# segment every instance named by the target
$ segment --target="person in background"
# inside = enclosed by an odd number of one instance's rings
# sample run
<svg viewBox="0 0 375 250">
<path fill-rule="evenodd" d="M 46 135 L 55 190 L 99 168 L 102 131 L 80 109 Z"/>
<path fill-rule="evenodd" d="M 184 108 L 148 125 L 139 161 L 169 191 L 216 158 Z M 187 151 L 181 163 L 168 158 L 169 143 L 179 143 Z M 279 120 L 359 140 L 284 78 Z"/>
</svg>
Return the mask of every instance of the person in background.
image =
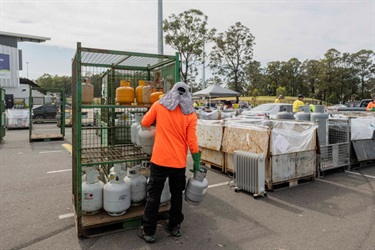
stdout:
<svg viewBox="0 0 375 250">
<path fill-rule="evenodd" d="M 298 112 L 298 109 L 299 107 L 304 105 L 303 98 L 304 100 L 304 96 L 301 94 L 299 94 L 298 97 L 298 99 L 293 102 L 293 111 L 294 113 Z"/>
<path fill-rule="evenodd" d="M 181 237 L 180 226 L 184 219 L 182 211 L 183 194 L 186 184 L 185 174 L 188 148 L 190 150 L 194 163 L 194 170 L 200 170 L 200 160 L 201 154 L 198 148 L 198 142 L 196 132 L 197 118 L 188 85 L 182 82 L 177 82 L 170 91 L 164 94 L 162 98 L 154 103 L 141 121 L 141 126 L 148 127 L 156 122 L 156 126 L 155 139 L 151 159 L 151 166 L 150 177 L 147 189 L 148 197 L 142 221 L 142 226 L 138 232 L 139 237 L 150 243 L 155 242 L 156 238 L 155 234 L 157 226 L 157 217 L 160 204 L 161 195 L 167 176 L 169 179 L 169 184 L 171 195 L 171 205 L 169 213 L 169 221 L 165 224 L 165 228 L 175 237 Z"/>
<path fill-rule="evenodd" d="M 368 104 L 366 108 L 366 111 L 375 111 L 375 96 L 373 96 L 373 101 Z"/>
<path fill-rule="evenodd" d="M 284 100 L 284 96 L 282 95 L 280 95 L 275 99 L 274 103 L 280 103 L 283 98 Z"/>
<path fill-rule="evenodd" d="M 197 109 L 198 109 L 199 105 L 200 106 L 198 102 L 199 101 L 195 101 L 193 104 L 194 108 Z"/>
<path fill-rule="evenodd" d="M 305 105 L 308 106 L 309 106 L 311 112 L 315 112 L 315 106 L 314 105 L 309 103 L 310 102 L 306 102 Z"/>
<path fill-rule="evenodd" d="M 237 100 L 235 104 L 233 104 L 233 108 L 235 109 L 239 109 L 240 106 L 238 101 Z"/>
<path fill-rule="evenodd" d="M 309 103 L 310 109 L 311 112 L 315 112 L 315 106 L 316 105 L 310 104 Z"/>
</svg>

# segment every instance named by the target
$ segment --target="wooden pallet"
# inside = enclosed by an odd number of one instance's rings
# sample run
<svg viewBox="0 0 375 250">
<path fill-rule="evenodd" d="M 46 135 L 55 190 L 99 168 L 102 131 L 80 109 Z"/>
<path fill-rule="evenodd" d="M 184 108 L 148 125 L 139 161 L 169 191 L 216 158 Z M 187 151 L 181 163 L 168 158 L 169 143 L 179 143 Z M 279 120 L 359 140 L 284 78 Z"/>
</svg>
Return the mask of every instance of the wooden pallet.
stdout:
<svg viewBox="0 0 375 250">
<path fill-rule="evenodd" d="M 32 134 L 30 137 L 29 141 L 44 141 L 59 140 L 63 140 L 64 138 L 65 137 L 61 134 Z"/>
<path fill-rule="evenodd" d="M 211 162 L 206 161 L 202 161 L 201 159 L 201 164 L 206 167 L 210 169 L 222 172 L 224 172 L 224 167 Z"/>
<path fill-rule="evenodd" d="M 82 215 L 82 226 L 79 230 L 77 227 L 78 236 L 87 238 L 94 237 L 127 230 L 139 228 L 140 224 L 141 225 L 145 204 L 133 207 L 130 207 L 124 215 L 114 217 L 108 215 L 105 211 L 92 215 Z M 159 210 L 158 219 L 158 223 L 161 223 L 167 219 L 168 213 L 170 209 L 170 203 L 166 204 L 167 205 L 160 206 Z"/>
<path fill-rule="evenodd" d="M 302 177 L 297 179 L 293 179 L 277 183 L 274 183 L 270 185 L 268 184 L 266 185 L 266 189 L 269 191 L 275 191 L 287 188 L 289 188 L 313 182 L 315 178 L 314 174 L 310 176 Z"/>
<path fill-rule="evenodd" d="M 226 169 L 225 172 L 226 174 L 230 176 L 234 176 L 234 170 L 230 169 Z"/>
</svg>

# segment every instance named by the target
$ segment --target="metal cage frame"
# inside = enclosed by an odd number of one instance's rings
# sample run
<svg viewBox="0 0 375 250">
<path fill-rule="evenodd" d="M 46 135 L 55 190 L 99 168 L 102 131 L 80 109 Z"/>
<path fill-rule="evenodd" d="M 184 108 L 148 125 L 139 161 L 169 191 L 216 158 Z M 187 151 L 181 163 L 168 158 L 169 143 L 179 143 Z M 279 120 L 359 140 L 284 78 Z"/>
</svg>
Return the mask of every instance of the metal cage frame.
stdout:
<svg viewBox="0 0 375 250">
<path fill-rule="evenodd" d="M 135 114 L 141 112 L 145 113 L 150 106 L 128 105 L 120 105 L 116 103 L 115 93 L 121 79 L 130 81 L 132 87 L 136 87 L 136 83 L 141 79 L 152 80 L 152 74 L 157 72 L 168 81 L 163 91 L 168 91 L 174 84 L 180 80 L 179 71 L 180 65 L 178 53 L 173 56 L 150 54 L 113 50 L 89 48 L 83 47 L 78 41 L 76 53 L 72 62 L 72 173 L 72 189 L 77 231 L 78 236 L 85 235 L 90 228 L 116 223 L 123 223 L 123 228 L 129 228 L 126 223 L 131 220 L 131 211 L 127 218 L 121 217 L 112 217 L 105 220 L 95 219 L 95 215 L 87 216 L 82 212 L 82 200 L 84 195 L 82 191 L 82 180 L 83 168 L 90 167 L 96 167 L 107 176 L 110 167 L 117 163 L 124 163 L 130 166 L 150 160 L 150 156 L 146 154 L 138 147 L 131 142 L 129 136 L 129 126 Z M 82 86 L 86 76 L 97 79 L 95 83 L 100 89 L 100 100 L 95 100 L 91 103 L 82 103 Z M 94 122 L 93 126 L 84 126 L 83 110 L 87 112 Z"/>
<path fill-rule="evenodd" d="M 320 151 L 318 167 L 318 177 L 321 177 L 323 172 L 327 170 L 343 167 L 350 169 L 350 159 L 351 155 L 350 150 L 351 141 L 350 136 L 350 118 L 330 118 L 328 121 L 328 144 L 324 145 L 320 145 Z"/>
</svg>

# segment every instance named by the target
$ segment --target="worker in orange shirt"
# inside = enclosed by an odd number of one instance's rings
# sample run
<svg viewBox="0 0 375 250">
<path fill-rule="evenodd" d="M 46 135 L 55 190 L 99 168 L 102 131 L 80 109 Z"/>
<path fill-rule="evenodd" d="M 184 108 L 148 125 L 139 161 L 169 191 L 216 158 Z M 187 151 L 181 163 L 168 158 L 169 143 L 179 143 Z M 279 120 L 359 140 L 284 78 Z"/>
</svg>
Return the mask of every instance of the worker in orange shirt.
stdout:
<svg viewBox="0 0 375 250">
<path fill-rule="evenodd" d="M 180 225 L 184 219 L 182 212 L 183 192 L 186 186 L 185 173 L 188 148 L 192 154 L 194 162 L 194 169 L 200 170 L 200 153 L 198 147 L 198 142 L 196 132 L 197 118 L 189 90 L 188 85 L 182 82 L 177 82 L 170 91 L 163 95 L 161 99 L 153 104 L 142 120 L 141 125 L 146 127 L 150 126 L 156 122 L 156 126 L 155 139 L 151 159 L 151 168 L 150 179 L 148 185 L 148 198 L 143 217 L 142 226 L 137 234 L 148 243 L 155 242 L 156 238 L 155 234 L 157 226 L 157 218 L 160 202 L 161 195 L 167 176 L 169 179 L 169 183 L 171 195 L 171 207 L 169 213 L 169 221 L 165 224 L 165 228 L 175 237 L 181 236 Z"/>
<path fill-rule="evenodd" d="M 375 111 L 375 95 L 373 98 L 373 101 L 368 104 L 366 108 L 366 111 Z"/>
</svg>

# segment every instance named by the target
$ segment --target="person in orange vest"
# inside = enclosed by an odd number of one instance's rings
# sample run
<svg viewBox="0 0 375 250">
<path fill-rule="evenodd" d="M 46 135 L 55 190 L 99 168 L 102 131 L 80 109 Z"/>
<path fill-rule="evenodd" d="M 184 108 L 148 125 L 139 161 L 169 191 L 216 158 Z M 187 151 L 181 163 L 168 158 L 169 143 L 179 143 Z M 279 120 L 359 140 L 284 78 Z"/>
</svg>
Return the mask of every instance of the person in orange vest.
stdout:
<svg viewBox="0 0 375 250">
<path fill-rule="evenodd" d="M 366 108 L 366 111 L 375 111 L 375 95 L 373 98 L 373 101 L 368 104 Z"/>
<path fill-rule="evenodd" d="M 181 237 L 180 226 L 184 219 L 182 211 L 183 194 L 186 184 L 185 174 L 188 148 L 190 150 L 194 163 L 194 169 L 200 170 L 200 163 L 201 153 L 198 148 L 198 142 L 196 133 L 197 117 L 189 89 L 188 85 L 182 82 L 177 82 L 170 91 L 164 94 L 162 98 L 154 103 L 141 121 L 142 126 L 148 127 L 156 122 L 156 126 L 155 139 L 151 159 L 151 168 L 150 177 L 147 190 L 148 192 L 148 198 L 142 221 L 142 225 L 137 235 L 149 243 L 155 242 L 156 238 L 155 234 L 157 226 L 157 217 L 160 204 L 160 199 L 166 178 L 168 177 L 171 195 L 171 205 L 169 213 L 169 221 L 165 224 L 165 228 L 175 237 Z"/>
</svg>

